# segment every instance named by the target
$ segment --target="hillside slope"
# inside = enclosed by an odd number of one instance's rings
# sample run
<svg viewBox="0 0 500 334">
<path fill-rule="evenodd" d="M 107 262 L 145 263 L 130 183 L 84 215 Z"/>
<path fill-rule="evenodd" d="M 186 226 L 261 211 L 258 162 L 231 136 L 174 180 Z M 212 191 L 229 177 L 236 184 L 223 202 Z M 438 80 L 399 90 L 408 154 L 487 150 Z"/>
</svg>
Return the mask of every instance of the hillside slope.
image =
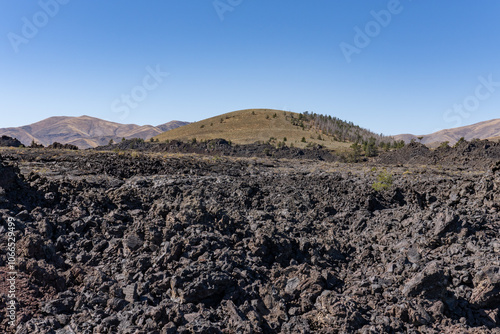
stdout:
<svg viewBox="0 0 500 334">
<path fill-rule="evenodd" d="M 149 125 L 140 126 L 133 124 L 123 124 L 107 121 L 101 119 L 88 116 L 72 117 L 59 116 L 48 118 L 32 124 L 20 127 L 4 128 L 0 129 L 0 135 L 5 135 L 16 138 L 21 141 L 24 145 L 30 145 L 32 141 L 45 145 L 49 145 L 54 142 L 67 143 L 75 145 L 83 149 L 107 144 L 111 139 L 117 141 L 123 138 L 137 138 L 148 139 L 165 131 L 165 129 L 169 129 L 188 124 L 187 122 L 174 121 L 160 125 L 157 127 Z"/>
<path fill-rule="evenodd" d="M 456 128 L 446 129 L 427 135 L 423 135 L 422 137 L 421 143 L 432 147 L 438 145 L 442 142 L 448 141 L 452 145 L 458 141 L 462 137 L 469 141 L 474 138 L 479 139 L 489 139 L 491 140 L 500 139 L 500 118 L 487 121 L 481 122 L 466 126 Z M 413 139 L 418 141 L 418 136 L 410 134 L 400 134 L 393 137 L 398 140 L 403 140 L 407 143 Z"/>
<path fill-rule="evenodd" d="M 333 137 L 324 134 L 320 131 L 312 128 L 304 128 L 292 124 L 293 119 L 298 120 L 299 114 L 286 111 L 269 109 L 246 109 L 223 114 L 168 131 L 154 138 L 161 141 L 179 139 L 177 140 L 188 141 L 194 138 L 198 140 L 206 140 L 218 138 L 222 138 L 230 141 L 236 144 L 251 144 L 258 141 L 262 142 L 266 142 L 273 138 L 272 142 L 285 142 L 286 146 L 304 147 L 311 144 L 319 144 L 331 149 L 342 150 L 347 150 L 351 143 L 335 141 Z M 304 137 L 305 142 L 301 141 Z"/>
</svg>

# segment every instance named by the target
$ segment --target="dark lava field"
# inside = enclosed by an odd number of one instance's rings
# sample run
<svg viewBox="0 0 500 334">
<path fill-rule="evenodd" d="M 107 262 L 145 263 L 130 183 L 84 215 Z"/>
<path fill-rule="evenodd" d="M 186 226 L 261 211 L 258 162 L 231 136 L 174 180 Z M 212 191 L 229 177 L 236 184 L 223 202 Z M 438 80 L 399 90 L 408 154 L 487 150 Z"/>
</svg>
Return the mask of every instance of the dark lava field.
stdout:
<svg viewBox="0 0 500 334">
<path fill-rule="evenodd" d="M 152 152 L 122 151 L 109 152 L 38 149 L 4 149 L 0 150 L 0 332 L 10 333 L 336 333 L 500 333 L 500 169 L 497 145 L 469 144 L 476 146 L 430 152 L 416 144 L 364 163 L 346 164 L 338 161 Z M 16 252 L 15 277 L 16 327 L 9 325 L 8 256 L 9 231 L 14 231 Z M 380 190 L 373 187 L 382 175 L 389 176 Z"/>
</svg>

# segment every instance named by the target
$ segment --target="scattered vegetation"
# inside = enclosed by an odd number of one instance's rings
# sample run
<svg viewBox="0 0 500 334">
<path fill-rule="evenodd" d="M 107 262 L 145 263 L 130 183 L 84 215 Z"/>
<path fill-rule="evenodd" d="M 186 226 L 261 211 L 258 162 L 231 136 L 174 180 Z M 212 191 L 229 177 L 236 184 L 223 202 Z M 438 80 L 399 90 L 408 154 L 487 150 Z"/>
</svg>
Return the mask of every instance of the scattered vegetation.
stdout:
<svg viewBox="0 0 500 334">
<path fill-rule="evenodd" d="M 376 145 L 376 140 L 374 137 L 370 137 L 369 140 L 363 141 L 363 149 L 367 157 L 373 157 L 377 155 L 378 153 L 378 151 Z"/>
<path fill-rule="evenodd" d="M 360 148 L 349 157 L 348 161 L 357 161 L 362 157 L 372 157 L 381 152 L 403 147 L 405 142 L 397 142 L 391 137 L 379 135 L 348 122 L 343 121 L 331 116 L 325 116 L 307 112 L 302 114 L 268 109 L 247 109 L 216 116 L 168 131 L 158 136 L 163 141 L 167 139 L 176 139 L 189 143 L 193 137 L 203 140 L 222 138 L 241 145 L 252 144 L 258 141 L 266 144 L 270 136 L 278 138 L 271 144 L 276 147 L 279 141 L 285 142 L 288 147 L 292 142 L 297 147 L 305 148 L 309 143 L 316 143 L 328 149 L 334 150 L 339 154 L 350 155 L 352 143 L 357 143 Z"/>
<path fill-rule="evenodd" d="M 442 142 L 439 146 L 439 148 L 443 149 L 448 148 L 450 148 L 449 143 L 449 141 L 446 141 Z"/>
<path fill-rule="evenodd" d="M 372 185 L 372 189 L 378 192 L 384 191 L 389 189 L 392 186 L 393 182 L 393 177 L 391 173 L 384 169 L 384 170 L 379 173 L 377 177 L 377 181 Z"/>
<path fill-rule="evenodd" d="M 455 144 L 453 147 L 456 148 L 461 145 L 461 144 L 466 142 L 465 138 L 463 137 L 461 137 Z"/>
<path fill-rule="evenodd" d="M 352 150 L 347 158 L 347 162 L 359 162 L 361 155 L 361 147 L 357 141 L 350 146 L 351 150 Z"/>
<path fill-rule="evenodd" d="M 41 148 L 44 146 L 39 144 L 38 144 L 34 141 L 36 140 L 32 140 L 31 144 L 27 147 L 32 148 Z"/>
<path fill-rule="evenodd" d="M 322 133 L 333 137 L 338 141 L 345 142 L 347 141 L 352 142 L 360 142 L 367 141 L 372 137 L 377 145 L 381 142 L 386 142 L 390 144 L 396 141 L 391 137 L 385 136 L 382 134 L 376 134 L 369 130 L 365 129 L 353 124 L 352 122 L 347 122 L 335 117 L 328 115 L 322 115 L 314 113 L 309 113 L 307 111 L 299 115 L 298 119 L 291 119 L 292 123 L 297 126 L 304 128 L 307 126 L 322 131 Z"/>
</svg>

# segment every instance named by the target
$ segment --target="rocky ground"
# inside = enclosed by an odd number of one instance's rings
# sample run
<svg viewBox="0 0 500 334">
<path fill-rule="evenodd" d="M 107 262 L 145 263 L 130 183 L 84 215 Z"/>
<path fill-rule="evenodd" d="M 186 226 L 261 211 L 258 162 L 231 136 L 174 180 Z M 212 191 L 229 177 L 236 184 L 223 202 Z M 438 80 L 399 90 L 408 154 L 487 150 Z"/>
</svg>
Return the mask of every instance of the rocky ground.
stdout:
<svg viewBox="0 0 500 334">
<path fill-rule="evenodd" d="M 314 160 L 286 160 L 188 155 L 21 149 L 0 150 L 0 271 L 5 272 L 8 219 L 14 217 L 18 259 L 17 268 L 18 333 L 396 333 L 500 333 L 500 219 L 499 215 L 500 165 L 483 162 L 474 169 L 455 168 L 452 164 L 421 166 L 421 159 L 413 165 L 402 165 L 403 152 L 390 164 L 347 164 Z M 0 331 L 11 331 L 5 312 L 8 299 L 3 281 L 0 299 Z M 393 177 L 386 190 L 375 191 L 372 186 L 384 169 Z"/>
<path fill-rule="evenodd" d="M 473 140 L 470 142 L 464 141 L 458 143 L 452 147 L 446 145 L 433 150 L 420 143 L 413 142 L 398 150 L 383 153 L 375 159 L 380 163 L 391 164 L 429 165 L 438 166 L 449 166 L 463 170 L 471 169 L 478 170 L 487 170 L 492 163 L 500 160 L 500 142 L 494 142 L 486 140 Z"/>
<path fill-rule="evenodd" d="M 255 157 L 267 158 L 290 159 L 304 159 L 326 161 L 333 161 L 342 160 L 342 156 L 319 145 L 313 145 L 305 149 L 284 145 L 278 146 L 276 142 L 268 143 L 257 142 L 253 144 L 241 145 L 234 144 L 224 139 L 216 139 L 205 141 L 201 141 L 183 142 L 178 140 L 174 140 L 162 143 L 145 141 L 140 139 L 130 139 L 118 143 L 96 148 L 99 151 L 127 151 L 132 150 L 136 152 L 171 153 L 190 153 L 214 156 Z"/>
<path fill-rule="evenodd" d="M 235 145 L 223 139 L 217 139 L 200 142 L 183 142 L 175 140 L 165 143 L 148 142 L 138 139 L 131 139 L 116 144 L 99 147 L 95 150 L 100 150 L 120 152 L 127 151 L 159 153 L 190 153 L 214 156 L 254 157 L 278 159 L 309 160 L 349 162 L 366 162 L 370 160 L 363 156 L 353 156 L 352 152 L 331 151 L 320 145 L 316 145 L 303 149 L 284 145 L 277 147 L 276 143 L 258 143 L 247 145 Z M 424 145 L 417 142 L 410 143 L 401 149 L 386 151 L 378 149 L 379 153 L 374 160 L 381 164 L 396 165 L 400 164 L 446 166 L 465 169 L 486 170 L 492 163 L 500 160 L 500 143 L 486 140 L 473 140 L 469 142 L 462 141 L 451 147 L 447 145 L 432 150 Z"/>
</svg>

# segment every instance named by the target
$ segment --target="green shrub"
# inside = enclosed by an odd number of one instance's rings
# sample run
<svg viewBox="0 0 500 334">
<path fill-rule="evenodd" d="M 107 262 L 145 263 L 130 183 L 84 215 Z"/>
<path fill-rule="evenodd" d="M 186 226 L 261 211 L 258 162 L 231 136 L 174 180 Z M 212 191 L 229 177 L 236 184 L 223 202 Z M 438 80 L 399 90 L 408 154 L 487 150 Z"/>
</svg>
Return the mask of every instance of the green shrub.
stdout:
<svg viewBox="0 0 500 334">
<path fill-rule="evenodd" d="M 455 144 L 453 147 L 456 148 L 462 144 L 462 143 L 466 143 L 466 141 L 464 137 L 461 137 Z"/>
<path fill-rule="evenodd" d="M 445 141 L 441 143 L 439 147 L 439 148 L 446 149 L 444 148 L 448 148 L 450 147 L 449 145 L 449 141 Z"/>
<path fill-rule="evenodd" d="M 377 182 L 376 182 L 372 185 L 372 189 L 378 192 L 387 190 L 392 186 L 393 182 L 393 175 L 384 169 L 383 171 L 378 174 L 377 178 Z"/>
<path fill-rule="evenodd" d="M 352 151 L 349 158 L 349 162 L 358 162 L 361 154 L 361 147 L 358 142 L 354 142 L 350 147 L 352 150 Z"/>
</svg>

